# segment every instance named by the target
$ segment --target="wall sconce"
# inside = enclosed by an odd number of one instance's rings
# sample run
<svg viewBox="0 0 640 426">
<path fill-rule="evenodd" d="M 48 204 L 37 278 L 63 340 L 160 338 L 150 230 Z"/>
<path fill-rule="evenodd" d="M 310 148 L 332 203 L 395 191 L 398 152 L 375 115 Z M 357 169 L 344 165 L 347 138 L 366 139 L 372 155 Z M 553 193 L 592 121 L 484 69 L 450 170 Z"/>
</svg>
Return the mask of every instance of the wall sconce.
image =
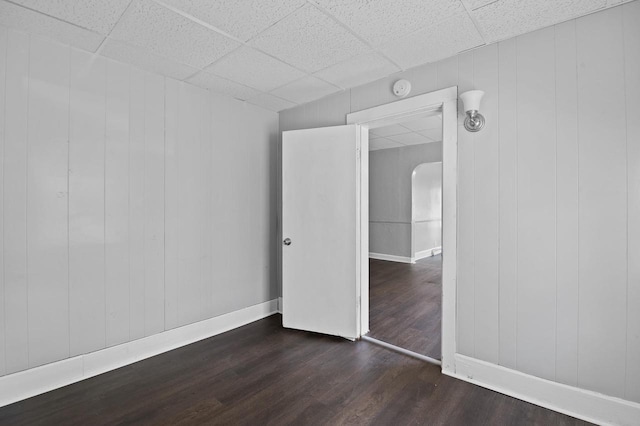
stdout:
<svg viewBox="0 0 640 426">
<path fill-rule="evenodd" d="M 460 99 L 462 100 L 466 114 L 467 115 L 464 122 L 465 129 L 470 132 L 477 132 L 483 128 L 485 123 L 485 118 L 478 112 L 481 100 L 484 94 L 484 91 L 478 90 L 472 90 L 460 94 Z"/>
</svg>

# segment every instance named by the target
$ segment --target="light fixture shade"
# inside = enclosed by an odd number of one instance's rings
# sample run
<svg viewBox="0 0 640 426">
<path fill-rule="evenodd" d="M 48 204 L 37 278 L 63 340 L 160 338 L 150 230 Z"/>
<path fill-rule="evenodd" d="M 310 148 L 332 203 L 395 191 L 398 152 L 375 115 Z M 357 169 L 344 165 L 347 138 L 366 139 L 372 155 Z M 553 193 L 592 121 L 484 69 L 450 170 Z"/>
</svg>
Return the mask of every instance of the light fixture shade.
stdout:
<svg viewBox="0 0 640 426">
<path fill-rule="evenodd" d="M 460 98 L 464 104 L 464 108 L 465 112 L 468 111 L 480 111 L 480 103 L 483 96 L 485 92 L 481 90 L 472 90 L 460 94 Z"/>
</svg>

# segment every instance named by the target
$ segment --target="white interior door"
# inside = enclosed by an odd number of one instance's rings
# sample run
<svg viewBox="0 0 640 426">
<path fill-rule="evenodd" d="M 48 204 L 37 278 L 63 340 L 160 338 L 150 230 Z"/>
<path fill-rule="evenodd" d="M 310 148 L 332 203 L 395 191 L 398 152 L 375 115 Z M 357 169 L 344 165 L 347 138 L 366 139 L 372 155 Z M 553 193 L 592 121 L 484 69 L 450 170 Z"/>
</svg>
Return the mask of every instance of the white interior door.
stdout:
<svg viewBox="0 0 640 426">
<path fill-rule="evenodd" d="M 360 301 L 361 279 L 368 279 L 367 243 L 368 209 L 360 209 L 368 187 L 362 178 L 363 166 L 367 171 L 368 153 L 368 131 L 357 125 L 341 126 L 283 132 L 282 154 L 283 250 L 282 262 L 283 292 L 283 327 L 340 336 L 351 339 L 359 338 L 360 322 Z"/>
</svg>

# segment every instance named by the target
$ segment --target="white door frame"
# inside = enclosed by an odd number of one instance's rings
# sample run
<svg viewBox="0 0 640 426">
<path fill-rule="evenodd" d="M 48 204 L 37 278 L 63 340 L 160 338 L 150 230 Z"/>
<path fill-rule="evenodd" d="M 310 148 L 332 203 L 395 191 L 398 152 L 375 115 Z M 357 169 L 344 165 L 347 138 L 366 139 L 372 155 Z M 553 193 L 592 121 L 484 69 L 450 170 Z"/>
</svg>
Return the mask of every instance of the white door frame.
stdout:
<svg viewBox="0 0 640 426">
<path fill-rule="evenodd" d="M 367 129 L 380 127 L 406 120 L 425 113 L 442 110 L 443 140 L 443 206 L 442 225 L 443 229 L 442 242 L 443 255 L 442 274 L 442 372 L 455 373 L 456 333 L 456 299 L 457 221 L 457 102 L 458 90 L 456 86 L 436 91 L 383 105 L 347 114 L 346 119 L 347 124 L 358 124 Z M 369 296 L 369 279 L 361 280 L 360 328 L 359 333 L 360 337 L 369 331 L 369 308 L 366 302 Z M 368 192 L 362 196 L 362 210 L 368 211 Z M 368 183 L 368 168 L 364 166 L 361 170 L 361 180 Z"/>
</svg>

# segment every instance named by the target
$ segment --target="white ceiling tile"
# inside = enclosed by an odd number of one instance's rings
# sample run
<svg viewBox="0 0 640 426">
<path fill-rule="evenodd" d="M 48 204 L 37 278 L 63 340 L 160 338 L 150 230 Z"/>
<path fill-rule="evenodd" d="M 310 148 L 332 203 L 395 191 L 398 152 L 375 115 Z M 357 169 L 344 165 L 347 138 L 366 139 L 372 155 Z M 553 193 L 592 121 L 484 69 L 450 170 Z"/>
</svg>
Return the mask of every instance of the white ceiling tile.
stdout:
<svg viewBox="0 0 640 426">
<path fill-rule="evenodd" d="M 500 0 L 462 0 L 469 8 L 469 9 L 473 10 L 484 6 L 490 3 L 492 3 Z"/>
<path fill-rule="evenodd" d="M 108 39 L 104 44 L 100 52 L 101 55 L 119 61 L 127 63 L 146 70 L 180 80 L 182 80 L 198 71 L 198 69 L 166 59 L 166 58 L 155 55 L 144 49 L 121 42 L 116 40 Z"/>
<path fill-rule="evenodd" d="M 198 68 L 203 68 L 232 50 L 238 47 L 240 43 L 213 31 L 165 8 L 150 0 L 135 0 L 115 27 L 111 34 L 112 38 L 143 47 L 158 55 Z"/>
<path fill-rule="evenodd" d="M 379 150 L 384 149 L 396 148 L 405 146 L 401 144 L 385 138 L 373 138 L 369 140 L 369 151 Z"/>
<path fill-rule="evenodd" d="M 489 42 L 502 40 L 545 27 L 604 8 L 607 4 L 607 0 L 539 0 L 533 1 L 511 0 L 500 0 L 475 10 L 472 13 L 482 32 Z"/>
<path fill-rule="evenodd" d="M 388 138 L 396 142 L 400 143 L 404 145 L 414 145 L 433 142 L 434 141 L 416 132 L 406 133 L 405 134 L 389 136 Z"/>
<path fill-rule="evenodd" d="M 245 100 L 257 96 L 260 92 L 254 89 L 234 82 L 203 71 L 202 71 L 197 74 L 186 81 L 190 83 L 203 88 L 209 89 L 215 92 L 227 95 L 240 100 Z"/>
<path fill-rule="evenodd" d="M 49 38 L 68 45 L 92 52 L 95 52 L 105 38 L 102 35 L 59 20 L 28 9 L 14 4 L 2 1 L 0 4 L 0 24 L 12 28 Z"/>
<path fill-rule="evenodd" d="M 338 0 L 312 0 L 350 28 L 357 34 L 374 45 L 379 45 L 400 37 L 405 36 L 419 29 L 430 26 L 451 16 L 466 11 L 459 0 L 440 0 L 436 1 L 414 0 L 393 1 L 389 0 L 354 0 L 350 1 Z"/>
<path fill-rule="evenodd" d="M 305 0 L 163 0 L 165 3 L 244 41 L 246 41 L 291 13 L 306 3 Z"/>
<path fill-rule="evenodd" d="M 441 128 L 442 124 L 441 117 L 436 115 L 437 116 L 432 116 L 418 119 L 407 122 L 401 125 L 413 131 L 417 131 L 429 129 L 434 129 Z"/>
<path fill-rule="evenodd" d="M 343 88 L 348 88 L 364 84 L 382 78 L 399 71 L 399 68 L 377 53 L 370 53 L 353 58 L 341 63 L 315 73 L 316 76 Z"/>
<path fill-rule="evenodd" d="M 298 104 L 309 102 L 320 98 L 340 90 L 340 89 L 312 76 L 308 76 L 272 91 L 271 93 L 277 96 Z"/>
<path fill-rule="evenodd" d="M 371 51 L 368 47 L 340 25 L 313 6 L 308 4 L 258 35 L 249 44 L 300 69 L 310 72 L 314 72 L 323 69 L 350 58 Z"/>
<path fill-rule="evenodd" d="M 17 3 L 40 12 L 74 24 L 87 29 L 92 30 L 104 35 L 108 34 L 121 16 L 129 4 L 131 0 L 86 0 L 80 1 L 58 0 L 10 0 L 14 3 Z"/>
<path fill-rule="evenodd" d="M 437 127 L 439 128 L 434 128 L 420 131 L 419 133 L 430 139 L 434 141 L 441 141 L 442 139 L 442 127 Z"/>
<path fill-rule="evenodd" d="M 485 44 L 468 15 L 464 13 L 450 18 L 435 25 L 421 30 L 401 39 L 396 40 L 384 46 L 382 52 L 403 67 L 408 68 L 435 61 L 452 56 L 462 51 Z"/>
<path fill-rule="evenodd" d="M 247 47 L 243 47 L 232 52 L 207 68 L 206 70 L 217 75 L 266 92 L 303 77 L 304 73 L 263 53 Z"/>
<path fill-rule="evenodd" d="M 398 124 L 394 124 L 387 126 L 371 129 L 370 132 L 371 134 L 378 137 L 386 137 L 401 134 L 408 133 L 412 131 L 403 126 Z"/>
<path fill-rule="evenodd" d="M 276 112 L 296 106 L 296 104 L 280 98 L 270 94 L 264 93 L 248 100 L 247 102 L 264 108 Z"/>
</svg>

